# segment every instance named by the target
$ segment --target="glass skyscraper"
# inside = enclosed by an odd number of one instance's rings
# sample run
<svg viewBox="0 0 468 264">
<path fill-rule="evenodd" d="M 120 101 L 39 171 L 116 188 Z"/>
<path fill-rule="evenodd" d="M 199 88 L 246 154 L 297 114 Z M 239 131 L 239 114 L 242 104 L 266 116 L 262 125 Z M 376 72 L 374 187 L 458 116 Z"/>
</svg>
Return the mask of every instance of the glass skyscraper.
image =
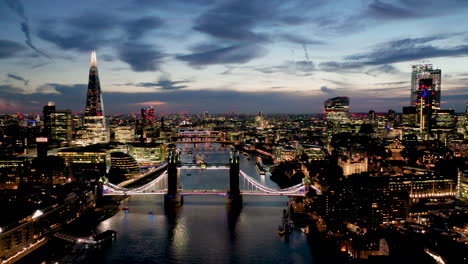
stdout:
<svg viewBox="0 0 468 264">
<path fill-rule="evenodd" d="M 418 65 L 412 65 L 411 86 L 411 106 L 418 106 L 420 103 L 421 97 L 425 95 L 426 92 L 431 92 L 432 101 L 431 103 L 433 109 L 440 109 L 441 87 L 441 69 L 434 69 L 431 64 L 422 64 Z"/>
<path fill-rule="evenodd" d="M 109 142 L 110 137 L 109 132 L 107 129 L 106 122 L 104 114 L 104 110 L 101 89 L 98 72 L 96 54 L 93 50 L 91 57 L 91 65 L 89 73 L 89 79 L 87 92 L 87 96 L 84 120 L 84 128 L 76 142 L 81 145 L 85 145 Z"/>
</svg>

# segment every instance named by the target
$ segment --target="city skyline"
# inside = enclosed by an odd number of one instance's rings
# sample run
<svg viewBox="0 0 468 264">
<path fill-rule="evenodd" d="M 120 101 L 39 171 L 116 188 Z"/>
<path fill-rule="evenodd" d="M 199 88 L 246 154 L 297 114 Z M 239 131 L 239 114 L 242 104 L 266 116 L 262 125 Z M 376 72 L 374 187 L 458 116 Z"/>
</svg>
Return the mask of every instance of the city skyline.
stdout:
<svg viewBox="0 0 468 264">
<path fill-rule="evenodd" d="M 456 1 L 432 1 L 402 0 L 397 2 L 375 1 L 363 1 L 358 4 L 321 1 L 310 3 L 306 1 L 275 1 L 267 5 L 262 1 L 221 1 L 201 0 L 184 3 L 180 1 L 123 1 L 111 6 L 103 0 L 96 3 L 88 1 L 53 4 L 47 1 L 22 2 L 18 0 L 9 0 L 0 4 L 0 21 L 5 27 L 0 36 L 0 113 L 38 112 L 51 100 L 60 108 L 84 113 L 86 97 L 89 56 L 96 49 L 100 70 L 101 86 L 107 114 L 139 112 L 142 107 L 154 106 L 157 113 L 168 113 L 185 111 L 218 113 L 227 112 L 251 113 L 262 111 L 268 113 L 323 113 L 323 102 L 331 97 L 344 96 L 350 97 L 350 112 L 385 111 L 392 109 L 400 113 L 403 106 L 410 106 L 411 72 L 413 64 L 428 63 L 442 70 L 441 108 L 463 112 L 467 101 L 468 72 L 467 65 L 468 47 L 465 43 L 468 38 L 467 4 Z"/>
</svg>

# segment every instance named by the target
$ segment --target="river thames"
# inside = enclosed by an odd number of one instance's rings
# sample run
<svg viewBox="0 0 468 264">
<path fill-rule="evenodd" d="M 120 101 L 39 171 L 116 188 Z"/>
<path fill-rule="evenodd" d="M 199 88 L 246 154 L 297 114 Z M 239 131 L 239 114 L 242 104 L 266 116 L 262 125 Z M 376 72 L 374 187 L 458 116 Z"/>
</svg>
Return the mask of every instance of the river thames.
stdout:
<svg viewBox="0 0 468 264">
<path fill-rule="evenodd" d="M 243 196 L 243 206 L 240 210 L 230 210 L 226 203 L 226 197 L 210 195 L 204 196 L 185 196 L 183 206 L 172 212 L 164 211 L 163 196 L 153 195 L 146 196 L 133 196 L 121 202 L 121 207 L 129 206 L 128 212 L 121 210 L 114 216 L 100 223 L 96 229 L 100 232 L 110 229 L 117 231 L 117 238 L 112 244 L 97 251 L 83 263 L 129 264 L 142 263 L 315 263 L 313 251 L 305 234 L 296 229 L 288 238 L 278 236 L 278 227 L 281 223 L 283 211 L 287 207 L 288 197 Z M 229 170 L 180 170 L 182 188 L 188 190 L 199 189 L 229 189 Z M 178 148 L 182 150 L 182 161 L 191 162 L 194 156 L 200 152 L 204 155 L 207 163 L 228 163 L 230 147 L 213 144 L 178 144 Z M 255 157 L 241 155 L 241 169 L 267 186 L 280 188 L 267 177 L 261 177 L 255 167 Z M 151 209 L 154 214 L 148 214 Z"/>
</svg>

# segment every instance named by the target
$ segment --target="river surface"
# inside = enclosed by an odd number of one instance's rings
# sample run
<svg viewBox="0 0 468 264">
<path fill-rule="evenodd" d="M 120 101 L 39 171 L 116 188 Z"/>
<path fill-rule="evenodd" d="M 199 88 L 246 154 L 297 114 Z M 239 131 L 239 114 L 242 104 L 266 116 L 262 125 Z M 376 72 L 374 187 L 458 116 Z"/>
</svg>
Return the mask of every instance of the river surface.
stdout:
<svg viewBox="0 0 468 264">
<path fill-rule="evenodd" d="M 298 230 L 294 231 L 288 238 L 280 237 L 277 231 L 282 218 L 282 211 L 287 207 L 288 197 L 243 196 L 243 207 L 239 210 L 230 210 L 226 203 L 226 197 L 212 195 L 202 196 L 185 196 L 183 206 L 170 212 L 164 210 L 163 197 L 155 194 L 145 196 L 133 196 L 121 202 L 121 207 L 128 206 L 129 211 L 120 210 L 117 214 L 99 224 L 96 229 L 101 232 L 110 229 L 117 231 L 117 238 L 112 245 L 102 248 L 90 259 L 84 263 L 129 263 L 236 263 L 315 263 L 311 247 L 304 233 Z M 229 170 L 181 170 L 181 182 L 183 189 L 189 190 L 210 189 L 229 189 Z M 178 148 L 182 150 L 182 161 L 191 162 L 194 156 L 199 153 L 204 154 L 207 163 L 229 163 L 229 147 L 213 143 L 211 144 L 179 144 Z M 255 167 L 255 158 L 241 154 L 241 169 L 267 186 L 278 188 L 278 186 L 267 177 L 260 177 Z M 153 215 L 148 214 L 149 210 L 153 210 Z M 189 154 L 190 149 L 193 154 Z"/>
</svg>

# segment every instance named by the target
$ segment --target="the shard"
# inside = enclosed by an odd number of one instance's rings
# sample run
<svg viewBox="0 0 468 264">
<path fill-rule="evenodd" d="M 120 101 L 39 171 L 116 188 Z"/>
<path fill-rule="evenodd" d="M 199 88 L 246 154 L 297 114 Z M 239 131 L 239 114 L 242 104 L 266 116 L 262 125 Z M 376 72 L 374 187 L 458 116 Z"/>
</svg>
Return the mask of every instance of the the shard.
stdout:
<svg viewBox="0 0 468 264">
<path fill-rule="evenodd" d="M 101 90 L 98 71 L 96 53 L 93 51 L 91 55 L 91 64 L 89 73 L 89 77 L 85 112 L 84 119 L 84 129 L 77 140 L 80 145 L 85 145 L 109 142 L 109 133 L 107 129 Z"/>
<path fill-rule="evenodd" d="M 97 61 L 96 54 L 93 50 L 91 57 L 91 65 L 89 73 L 89 78 L 87 94 L 87 99 L 86 103 L 85 116 L 89 117 L 90 116 L 103 116 L 103 104 L 100 84 L 97 66 Z"/>
</svg>

